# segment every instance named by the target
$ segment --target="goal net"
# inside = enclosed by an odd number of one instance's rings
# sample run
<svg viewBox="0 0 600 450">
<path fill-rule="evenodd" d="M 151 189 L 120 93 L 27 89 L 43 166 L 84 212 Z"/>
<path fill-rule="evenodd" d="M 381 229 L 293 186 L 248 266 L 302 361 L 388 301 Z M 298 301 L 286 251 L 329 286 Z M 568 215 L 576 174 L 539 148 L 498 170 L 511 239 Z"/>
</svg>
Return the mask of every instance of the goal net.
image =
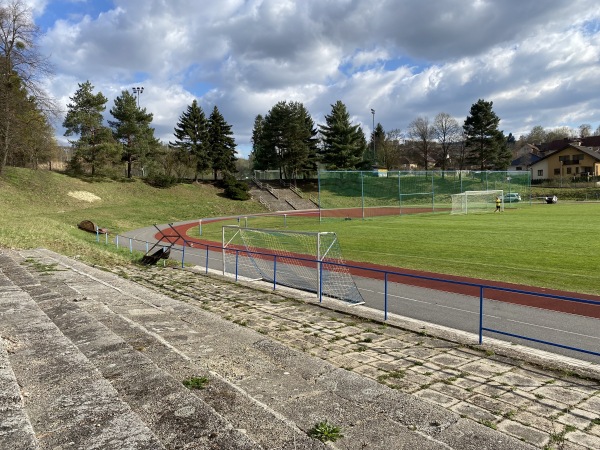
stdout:
<svg viewBox="0 0 600 450">
<path fill-rule="evenodd" d="M 496 207 L 496 199 L 499 198 L 501 203 L 501 210 L 504 210 L 503 190 L 489 190 L 485 191 L 466 191 L 462 193 L 452 195 L 452 209 L 451 214 L 467 214 L 491 212 L 495 211 Z"/>
<path fill-rule="evenodd" d="M 344 264 L 341 248 L 336 234 L 332 232 L 306 232 L 249 228 L 241 228 L 237 226 L 223 226 L 223 273 L 252 278 L 257 278 L 278 284 L 356 303 L 363 303 L 363 299 L 348 269 Z"/>
</svg>

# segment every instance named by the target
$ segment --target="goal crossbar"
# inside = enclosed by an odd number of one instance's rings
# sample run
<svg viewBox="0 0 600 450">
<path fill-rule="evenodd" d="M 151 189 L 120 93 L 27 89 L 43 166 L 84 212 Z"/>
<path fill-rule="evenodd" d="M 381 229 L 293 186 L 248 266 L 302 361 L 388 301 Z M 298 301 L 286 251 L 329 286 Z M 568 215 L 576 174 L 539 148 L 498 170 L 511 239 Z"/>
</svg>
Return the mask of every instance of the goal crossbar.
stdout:
<svg viewBox="0 0 600 450">
<path fill-rule="evenodd" d="M 310 232 L 272 229 L 247 228 L 236 226 L 226 225 L 222 227 L 223 257 L 223 275 L 234 273 L 238 275 L 240 270 L 247 276 L 315 293 L 356 303 L 362 303 L 363 299 L 343 259 L 340 245 L 335 232 Z"/>
<path fill-rule="evenodd" d="M 467 214 L 491 212 L 496 211 L 496 200 L 499 199 L 500 203 L 500 209 L 504 211 L 504 199 L 503 190 L 488 190 L 484 191 L 466 191 L 459 194 L 451 194 L 452 204 L 451 214 Z"/>
</svg>

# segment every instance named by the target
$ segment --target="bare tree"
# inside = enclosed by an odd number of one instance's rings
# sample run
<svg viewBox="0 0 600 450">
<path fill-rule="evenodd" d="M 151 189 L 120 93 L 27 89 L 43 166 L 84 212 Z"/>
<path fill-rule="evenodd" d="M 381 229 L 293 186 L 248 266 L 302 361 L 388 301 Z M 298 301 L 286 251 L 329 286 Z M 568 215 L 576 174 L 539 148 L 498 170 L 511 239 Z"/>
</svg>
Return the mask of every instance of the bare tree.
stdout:
<svg viewBox="0 0 600 450">
<path fill-rule="evenodd" d="M 400 167 L 401 163 L 401 144 L 404 138 L 402 131 L 398 129 L 394 129 L 385 133 L 385 138 L 378 142 L 378 149 L 377 149 L 379 165 L 388 170 L 396 169 Z"/>
<path fill-rule="evenodd" d="M 585 138 L 590 136 L 591 134 L 591 130 L 592 128 L 590 124 L 581 124 L 579 127 L 579 137 L 581 138 Z"/>
<path fill-rule="evenodd" d="M 442 172 L 446 169 L 450 156 L 450 151 L 452 147 L 461 137 L 461 128 L 457 121 L 447 113 L 441 112 L 436 115 L 432 128 L 433 134 L 440 147 L 439 161 Z"/>
<path fill-rule="evenodd" d="M 409 124 L 408 129 L 408 135 L 410 139 L 414 141 L 415 148 L 416 152 L 423 161 L 423 166 L 427 171 L 428 167 L 428 161 L 434 146 L 434 141 L 433 143 L 434 136 L 433 127 L 431 126 L 427 117 L 418 117 Z"/>
<path fill-rule="evenodd" d="M 26 91 L 28 95 L 34 98 L 40 110 L 49 113 L 56 113 L 55 104 L 43 90 L 39 80 L 52 72 L 48 60 L 40 55 L 37 43 L 40 31 L 33 21 L 31 11 L 22 0 L 0 0 L 0 171 L 1 175 L 9 153 L 15 131 L 20 125 L 20 106 L 23 99 L 22 90 Z"/>
</svg>

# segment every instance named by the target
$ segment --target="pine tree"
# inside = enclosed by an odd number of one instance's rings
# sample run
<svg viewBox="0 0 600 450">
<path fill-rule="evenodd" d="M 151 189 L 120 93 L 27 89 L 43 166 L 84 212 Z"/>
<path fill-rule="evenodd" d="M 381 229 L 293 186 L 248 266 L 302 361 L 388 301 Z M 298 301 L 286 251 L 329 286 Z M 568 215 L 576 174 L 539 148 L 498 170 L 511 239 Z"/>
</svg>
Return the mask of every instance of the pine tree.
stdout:
<svg viewBox="0 0 600 450">
<path fill-rule="evenodd" d="M 265 116 L 261 140 L 264 152 L 276 163 L 280 171 L 280 177 L 287 179 L 295 179 L 301 174 L 316 170 L 317 150 L 317 131 L 310 115 L 304 106 L 298 102 L 289 102 L 283 101 L 276 104 Z"/>
<path fill-rule="evenodd" d="M 109 121 L 109 124 L 113 131 L 114 138 L 120 142 L 123 146 L 122 160 L 127 162 L 127 177 L 131 179 L 132 173 L 132 165 L 136 160 L 144 164 L 148 158 L 152 156 L 152 151 L 160 144 L 154 136 L 154 129 L 150 127 L 153 117 L 152 113 L 147 113 L 145 108 L 141 109 L 137 106 L 136 97 L 124 89 L 121 95 L 115 99 L 114 106 L 110 111 L 111 115 L 117 120 Z"/>
<path fill-rule="evenodd" d="M 470 114 L 465 120 L 463 127 L 466 137 L 466 143 L 468 154 L 468 162 L 474 165 L 479 165 L 481 170 L 484 170 L 499 165 L 503 165 L 506 158 L 504 150 L 506 143 L 503 132 L 498 130 L 500 120 L 496 114 L 492 110 L 493 102 L 489 102 L 479 99 L 477 103 L 473 104 L 470 110 Z"/>
<path fill-rule="evenodd" d="M 183 152 L 186 156 L 190 156 L 195 167 L 194 181 L 198 181 L 198 175 L 211 167 L 208 151 L 209 147 L 208 121 L 196 100 L 193 100 L 192 105 L 187 107 L 187 110 L 181 115 L 178 123 L 174 130 L 174 134 L 177 140 L 169 144 Z"/>
<path fill-rule="evenodd" d="M 255 119 L 252 135 L 252 150 L 251 154 L 252 166 L 253 170 L 262 170 L 279 169 L 277 155 L 274 147 L 267 145 L 264 132 L 265 120 L 262 115 L 258 114 Z"/>
<path fill-rule="evenodd" d="M 320 152 L 321 160 L 329 170 L 341 170 L 345 169 L 350 170 L 357 169 L 361 164 L 365 150 L 365 139 L 364 134 L 359 125 L 352 125 L 350 121 L 350 117 L 344 104 L 338 100 L 332 107 L 331 115 L 325 115 L 326 125 L 319 125 L 321 136 L 322 148 Z"/>
<path fill-rule="evenodd" d="M 211 166 L 214 176 L 214 180 L 217 180 L 219 172 L 231 174 L 236 172 L 236 168 L 235 163 L 237 159 L 236 154 L 236 147 L 230 125 L 225 120 L 216 106 L 215 106 L 209 118 L 208 125 L 208 154 L 211 162 Z"/>
<path fill-rule="evenodd" d="M 96 175 L 96 169 L 116 161 L 119 155 L 119 150 L 109 129 L 103 125 L 103 113 L 106 107 L 107 99 L 101 92 L 93 94 L 94 86 L 88 81 L 78 84 L 78 88 L 73 97 L 69 97 L 72 102 L 67 105 L 68 111 L 62 125 L 66 129 L 64 136 L 79 135 L 78 139 L 69 141 L 74 150 L 73 157 L 70 164 L 73 169 L 80 169 L 82 161 L 91 167 L 91 176 Z"/>
</svg>

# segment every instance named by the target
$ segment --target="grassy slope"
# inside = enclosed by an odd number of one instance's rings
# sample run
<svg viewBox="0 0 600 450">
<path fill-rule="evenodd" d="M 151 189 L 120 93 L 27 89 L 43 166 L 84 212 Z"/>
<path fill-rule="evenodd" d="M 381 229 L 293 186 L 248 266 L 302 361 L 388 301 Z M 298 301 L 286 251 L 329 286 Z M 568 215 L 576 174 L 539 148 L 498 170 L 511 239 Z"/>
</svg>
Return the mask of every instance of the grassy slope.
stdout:
<svg viewBox="0 0 600 450">
<path fill-rule="evenodd" d="M 504 213 L 461 216 L 445 214 L 431 214 L 349 221 L 319 221 L 287 217 L 287 224 L 289 229 L 337 231 L 346 259 L 459 275 L 599 294 L 597 269 L 600 265 L 600 242 L 597 238 L 597 225 L 600 221 L 600 204 L 559 204 L 553 205 L 540 204 L 508 210 Z M 113 247 L 96 246 L 94 235 L 77 230 L 76 224 L 87 218 L 108 229 L 113 234 L 151 225 L 197 218 L 250 214 L 263 211 L 262 205 L 252 202 L 234 202 L 220 197 L 217 189 L 210 185 L 179 185 L 169 189 L 155 189 L 139 181 L 131 182 L 99 181 L 88 182 L 49 172 L 8 168 L 0 181 L 0 246 L 21 248 L 44 247 L 100 265 L 129 260 L 128 251 L 115 251 Z M 203 234 L 220 242 L 222 223 L 203 225 Z M 90 203 L 68 196 L 71 191 L 86 191 L 101 197 L 100 201 Z M 274 227 L 276 223 L 264 223 L 250 216 L 247 225 L 251 227 Z"/>
<path fill-rule="evenodd" d="M 70 256 L 79 255 L 82 259 L 100 264 L 123 261 L 128 258 L 127 254 L 93 245 L 94 236 L 77 229 L 77 224 L 84 219 L 91 220 L 100 226 L 108 228 L 112 234 L 148 226 L 154 223 L 166 223 L 202 217 L 211 217 L 264 211 L 263 207 L 255 202 L 235 202 L 219 196 L 220 190 L 205 184 L 196 185 L 184 184 L 167 189 L 156 189 L 140 181 L 122 182 L 108 180 L 89 182 L 52 172 L 21 169 L 8 167 L 0 181 L 0 246 L 18 248 L 45 247 Z M 85 191 L 100 197 L 100 201 L 88 202 L 71 197 L 68 192 Z"/>
</svg>

